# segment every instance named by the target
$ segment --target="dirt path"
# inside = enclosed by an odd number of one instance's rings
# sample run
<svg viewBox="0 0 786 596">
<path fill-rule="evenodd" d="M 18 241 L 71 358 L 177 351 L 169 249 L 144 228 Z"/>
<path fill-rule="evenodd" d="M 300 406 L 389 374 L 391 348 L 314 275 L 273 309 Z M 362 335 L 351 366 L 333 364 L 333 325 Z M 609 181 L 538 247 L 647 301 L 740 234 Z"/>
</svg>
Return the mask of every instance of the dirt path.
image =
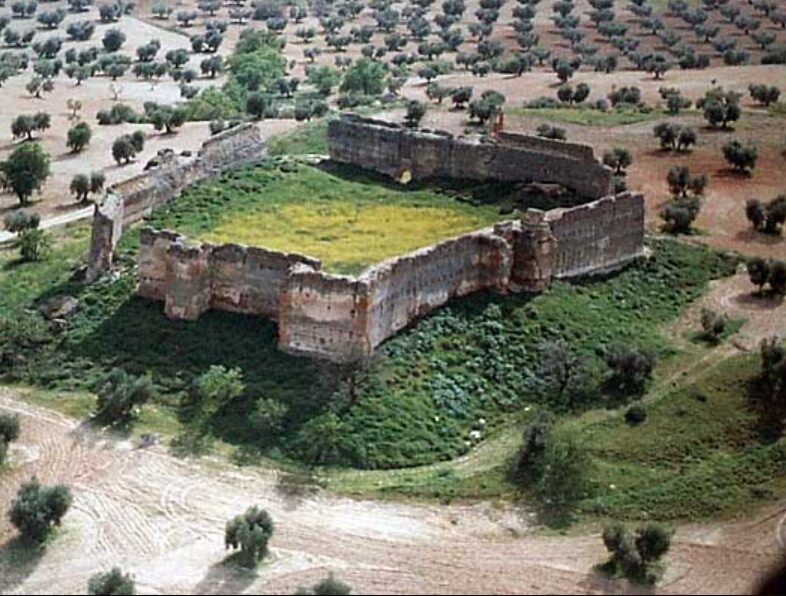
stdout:
<svg viewBox="0 0 786 596">
<path fill-rule="evenodd" d="M 174 459 L 158 447 L 141 450 L 128 443 L 98 434 L 61 415 L 25 404 L 14 390 L 2 390 L 0 408 L 21 413 L 23 434 L 13 451 L 13 467 L 0 482 L 0 502 L 7 504 L 22 480 L 36 473 L 43 482 L 61 481 L 72 486 L 76 499 L 60 534 L 41 559 L 21 560 L 12 543 L 13 532 L 4 518 L 0 523 L 0 590 L 4 593 L 81 593 L 90 574 L 117 564 L 134 574 L 142 593 L 292 593 L 298 586 L 311 584 L 331 570 L 354 587 L 357 593 L 615 593 L 625 589 L 587 573 L 605 555 L 599 536 L 547 537 L 533 532 L 521 511 L 483 504 L 471 506 L 426 506 L 349 500 L 325 494 L 289 490 L 274 472 L 232 468 L 214 461 L 191 462 Z M 747 591 L 778 554 L 777 527 L 786 502 L 749 522 L 685 528 L 679 532 L 661 593 L 718 593 Z M 271 559 L 256 574 L 244 573 L 223 565 L 222 533 L 225 520 L 255 503 L 269 509 L 277 524 Z"/>
</svg>

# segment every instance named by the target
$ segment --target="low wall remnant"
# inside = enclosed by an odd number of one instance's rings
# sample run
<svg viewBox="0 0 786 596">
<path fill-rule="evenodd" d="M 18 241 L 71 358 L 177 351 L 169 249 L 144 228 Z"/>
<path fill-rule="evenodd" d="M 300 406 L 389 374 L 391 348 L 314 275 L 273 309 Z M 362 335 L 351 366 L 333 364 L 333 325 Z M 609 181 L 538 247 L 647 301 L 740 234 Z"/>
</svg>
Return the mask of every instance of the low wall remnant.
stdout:
<svg viewBox="0 0 786 596">
<path fill-rule="evenodd" d="M 87 276 L 90 283 L 111 267 L 114 250 L 125 228 L 139 221 L 159 206 L 173 199 L 183 190 L 197 181 L 218 175 L 229 168 L 256 161 L 264 155 L 264 143 L 257 127 L 252 124 L 245 123 L 213 136 L 203 144 L 195 157 L 180 157 L 169 151 L 160 152 L 156 159 L 155 167 L 109 187 L 102 203 L 96 206 L 93 221 Z"/>
</svg>

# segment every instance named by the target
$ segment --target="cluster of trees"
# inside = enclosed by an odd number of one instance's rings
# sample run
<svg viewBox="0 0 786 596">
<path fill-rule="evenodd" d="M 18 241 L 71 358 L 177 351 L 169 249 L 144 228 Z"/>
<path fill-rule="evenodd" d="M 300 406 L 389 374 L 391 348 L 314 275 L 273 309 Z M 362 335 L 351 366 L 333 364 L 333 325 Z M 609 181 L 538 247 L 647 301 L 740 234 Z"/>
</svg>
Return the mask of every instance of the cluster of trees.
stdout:
<svg viewBox="0 0 786 596">
<path fill-rule="evenodd" d="M 699 175 L 693 175 L 687 166 L 674 166 L 668 170 L 667 180 L 672 196 L 659 214 L 664 221 L 664 229 L 671 233 L 688 233 L 701 208 L 701 197 L 704 193 L 708 182 L 707 176 L 703 174 Z"/>
<path fill-rule="evenodd" d="M 725 332 L 727 328 L 728 322 L 727 317 L 710 309 L 703 308 L 701 312 L 701 337 L 706 341 L 714 344 L 718 343 Z"/>
<path fill-rule="evenodd" d="M 602 363 L 584 354 L 576 352 L 563 342 L 548 342 L 540 347 L 541 361 L 539 376 L 544 400 L 559 410 L 575 411 L 596 400 L 602 387 L 627 395 L 640 395 L 656 364 L 656 356 L 652 351 L 640 347 L 618 345 L 609 347 L 602 355 Z"/>
<path fill-rule="evenodd" d="M 113 157 L 118 164 L 123 163 L 129 163 L 144 149 L 145 139 L 144 131 L 138 130 L 130 134 L 125 134 L 120 136 L 113 142 L 112 149 L 112 153 Z"/>
<path fill-rule="evenodd" d="M 96 418 L 103 422 L 111 424 L 120 424 L 129 422 L 133 416 L 154 394 L 154 388 L 151 380 L 146 377 L 136 377 L 127 373 L 122 369 L 115 368 L 101 378 L 93 389 L 97 395 L 96 406 Z"/>
<path fill-rule="evenodd" d="M 726 160 L 732 167 L 735 171 L 746 174 L 755 167 L 758 156 L 758 150 L 756 145 L 750 143 L 743 145 L 740 141 L 735 139 L 728 142 L 722 148 L 722 152 Z"/>
<path fill-rule="evenodd" d="M 4 218 L 4 222 L 6 230 L 17 235 L 18 244 L 21 260 L 27 262 L 40 260 L 48 254 L 50 247 L 50 238 L 43 230 L 39 229 L 40 217 L 37 213 L 33 213 L 23 210 L 9 212 Z"/>
<path fill-rule="evenodd" d="M 747 218 L 756 230 L 769 234 L 778 235 L 782 233 L 784 224 L 786 221 L 786 195 L 781 195 L 765 203 L 758 199 L 749 199 L 746 203 L 745 212 Z"/>
<path fill-rule="evenodd" d="M 687 151 L 697 142 L 698 136 L 695 128 L 678 123 L 670 122 L 661 122 L 656 125 L 653 130 L 653 134 L 660 142 L 661 148 L 665 150 L 675 150 L 681 152 Z"/>
<path fill-rule="evenodd" d="M 0 413 L 0 468 L 5 464 L 10 443 L 18 439 L 20 431 L 19 416 L 4 413 Z"/>
<path fill-rule="evenodd" d="M 90 194 L 97 194 L 102 191 L 105 183 L 105 177 L 103 173 L 99 172 L 94 172 L 89 175 L 85 174 L 78 174 L 73 177 L 69 186 L 69 190 L 77 202 L 83 203 L 88 201 Z"/>
<path fill-rule="evenodd" d="M 268 544 L 273 535 L 274 529 L 273 521 L 268 512 L 255 506 L 248 509 L 241 515 L 235 517 L 227 523 L 225 530 L 225 548 L 238 551 L 241 564 L 247 567 L 255 567 L 268 553 Z"/>
<path fill-rule="evenodd" d="M 135 582 L 129 574 L 124 574 L 120 568 L 114 567 L 110 571 L 102 573 L 98 573 L 90 577 L 87 588 L 88 594 L 92 596 L 132 596 L 136 594 Z"/>
<path fill-rule="evenodd" d="M 17 196 L 21 205 L 27 205 L 33 193 L 38 191 L 50 174 L 50 157 L 38 143 L 25 143 L 15 148 L 6 160 L 0 163 L 0 178 L 3 186 L 11 189 Z"/>
<path fill-rule="evenodd" d="M 748 272 L 751 283 L 757 286 L 760 294 L 764 294 L 764 290 L 765 286 L 769 285 L 769 292 L 774 295 L 781 296 L 786 295 L 786 262 L 778 260 L 766 260 L 758 257 L 750 260 L 747 265 Z"/>
<path fill-rule="evenodd" d="M 38 112 L 34 114 L 19 114 L 12 122 L 11 127 L 11 131 L 14 138 L 25 138 L 32 141 L 34 133 L 41 132 L 50 128 L 51 124 L 51 118 L 49 114 L 45 112 Z"/>
<path fill-rule="evenodd" d="M 35 477 L 22 485 L 11 505 L 9 513 L 9 519 L 19 532 L 22 539 L 37 545 L 43 544 L 55 526 L 59 526 L 72 502 L 72 496 L 69 488 L 62 485 L 42 486 Z"/>
<path fill-rule="evenodd" d="M 703 111 L 704 117 L 712 127 L 720 127 L 724 129 L 730 128 L 730 124 L 737 121 L 741 117 L 742 111 L 739 102 L 741 94 L 737 92 L 724 90 L 722 87 L 716 87 L 707 91 L 704 97 L 699 99 L 696 103 L 696 107 Z"/>
<path fill-rule="evenodd" d="M 673 532 L 657 523 L 649 522 L 639 527 L 633 534 L 620 523 L 613 523 L 605 527 L 602 536 L 604 544 L 610 554 L 610 558 L 600 569 L 613 576 L 623 576 L 637 583 L 654 584 L 660 576 L 660 562 L 670 549 Z"/>
<path fill-rule="evenodd" d="M 776 412 L 783 413 L 783 402 L 786 397 L 786 350 L 776 337 L 763 339 L 760 346 L 761 364 L 761 371 L 759 379 L 763 386 L 763 393 L 771 406 L 777 406 Z"/>
<path fill-rule="evenodd" d="M 554 428 L 554 417 L 546 412 L 539 412 L 525 425 L 522 435 L 522 445 L 519 451 L 513 473 L 517 484 L 523 488 L 533 491 L 548 510 L 558 514 L 565 514 L 580 500 L 586 497 L 590 488 L 589 477 L 591 463 L 586 450 L 572 435 L 556 432 Z"/>
</svg>

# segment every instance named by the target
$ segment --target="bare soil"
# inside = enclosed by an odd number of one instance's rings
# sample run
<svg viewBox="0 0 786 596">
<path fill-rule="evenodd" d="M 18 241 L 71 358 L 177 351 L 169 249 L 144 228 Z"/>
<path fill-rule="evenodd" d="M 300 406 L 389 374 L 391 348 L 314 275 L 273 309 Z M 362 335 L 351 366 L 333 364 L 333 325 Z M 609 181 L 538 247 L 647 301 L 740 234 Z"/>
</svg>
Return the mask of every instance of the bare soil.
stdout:
<svg viewBox="0 0 786 596">
<path fill-rule="evenodd" d="M 22 436 L 12 449 L 12 465 L 0 482 L 0 502 L 8 503 L 22 481 L 35 474 L 44 483 L 61 482 L 72 486 L 75 499 L 62 527 L 40 558 L 22 555 L 6 518 L 0 520 L 0 591 L 11 594 L 80 593 L 90 575 L 117 564 L 134 575 L 141 593 L 189 594 L 292 593 L 299 586 L 309 586 L 331 572 L 353 586 L 355 593 L 619 593 L 638 590 L 593 574 L 592 566 L 605 559 L 605 550 L 597 533 L 552 537 L 536 531 L 526 510 L 487 504 L 436 506 L 351 500 L 287 482 L 286 476 L 270 470 L 237 468 L 210 459 L 199 462 L 175 459 L 158 446 L 141 449 L 126 440 L 101 433 L 64 416 L 23 403 L 17 390 L 3 389 L 0 408 L 22 415 Z M 669 557 L 668 571 L 657 593 L 748 593 L 781 553 L 776 529 L 786 507 L 785 502 L 741 521 L 681 527 Z M 226 520 L 255 503 L 269 510 L 277 524 L 270 557 L 254 574 L 224 563 L 223 528 Z"/>
</svg>

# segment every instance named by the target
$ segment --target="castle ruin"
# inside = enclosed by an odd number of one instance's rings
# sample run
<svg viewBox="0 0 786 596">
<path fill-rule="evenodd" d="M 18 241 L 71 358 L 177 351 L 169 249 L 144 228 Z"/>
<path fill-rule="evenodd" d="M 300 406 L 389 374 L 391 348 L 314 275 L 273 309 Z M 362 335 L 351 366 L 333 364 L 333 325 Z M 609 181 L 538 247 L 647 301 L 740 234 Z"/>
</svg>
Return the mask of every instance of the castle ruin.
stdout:
<svg viewBox="0 0 786 596">
<path fill-rule="evenodd" d="M 506 221 L 374 264 L 356 277 L 324 273 L 318 260 L 307 256 L 233 244 L 193 243 L 175 231 L 142 230 L 139 255 L 139 296 L 162 301 L 168 317 L 193 321 L 210 308 L 269 317 L 278 322 L 280 348 L 288 352 L 340 362 L 364 361 L 386 339 L 448 300 L 482 290 L 501 292 L 541 291 L 553 280 L 607 272 L 623 266 L 644 254 L 644 200 L 640 193 L 610 194 L 611 171 L 596 160 L 589 146 L 506 133 L 491 141 L 469 140 L 441 132 L 421 131 L 347 115 L 329 124 L 330 157 L 398 177 L 404 169 L 415 179 L 439 177 L 555 182 L 571 188 L 591 201 L 575 208 L 527 211 L 519 221 Z M 115 189 L 113 195 L 122 206 L 119 224 L 106 215 L 106 206 L 96 210 L 93 235 L 97 271 L 106 264 L 105 252 L 116 243 L 115 225 L 128 225 L 137 215 L 172 197 L 187 184 L 236 163 L 256 159 L 262 152 L 257 133 L 244 129 L 213 141 L 212 152 L 204 148 L 193 163 L 158 167 L 166 184 L 152 170 L 155 183 L 143 184 L 141 208 Z"/>
</svg>

